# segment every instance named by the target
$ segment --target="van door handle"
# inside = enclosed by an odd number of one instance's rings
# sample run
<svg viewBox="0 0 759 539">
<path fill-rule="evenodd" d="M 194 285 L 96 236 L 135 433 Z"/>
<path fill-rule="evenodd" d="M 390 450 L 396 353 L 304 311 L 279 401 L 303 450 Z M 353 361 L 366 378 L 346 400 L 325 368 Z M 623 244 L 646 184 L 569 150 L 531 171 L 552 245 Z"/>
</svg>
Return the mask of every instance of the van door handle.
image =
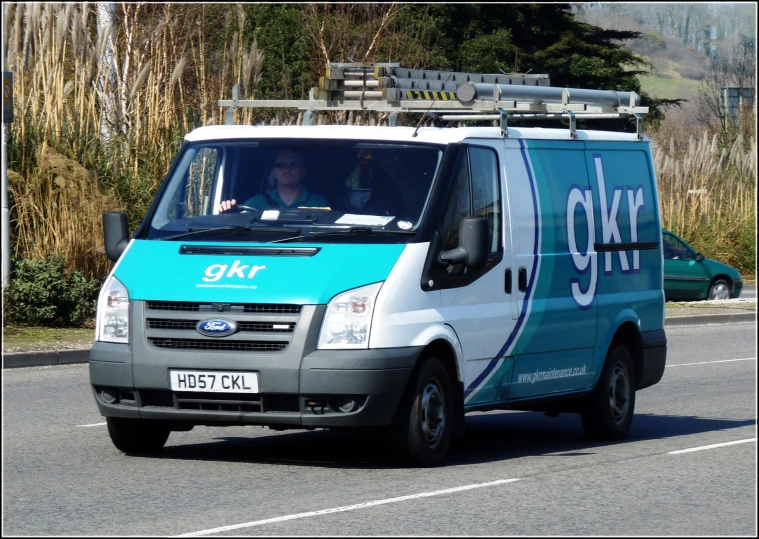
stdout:
<svg viewBox="0 0 759 539">
<path fill-rule="evenodd" d="M 511 294 L 512 288 L 512 272 L 510 268 L 506 270 L 505 275 L 505 293 L 507 294 Z"/>
<path fill-rule="evenodd" d="M 519 268 L 518 273 L 518 287 L 519 291 L 525 292 L 527 287 L 527 279 L 526 268 Z"/>
</svg>

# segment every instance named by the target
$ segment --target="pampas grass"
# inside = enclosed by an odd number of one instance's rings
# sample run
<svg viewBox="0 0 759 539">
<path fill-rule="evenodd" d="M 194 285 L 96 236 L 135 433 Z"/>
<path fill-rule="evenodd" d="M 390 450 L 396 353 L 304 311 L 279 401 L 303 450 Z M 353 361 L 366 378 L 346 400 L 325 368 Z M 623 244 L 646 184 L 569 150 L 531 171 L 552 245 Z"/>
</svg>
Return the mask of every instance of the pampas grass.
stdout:
<svg viewBox="0 0 759 539">
<path fill-rule="evenodd" d="M 681 236 L 705 255 L 736 267 L 745 275 L 754 276 L 756 266 L 756 212 L 757 142 L 755 136 L 747 140 L 740 135 L 727 147 L 721 146 L 718 134 L 706 130 L 697 136 L 691 136 L 684 145 L 672 134 L 653 149 L 654 166 L 657 175 L 663 226 Z"/>
<path fill-rule="evenodd" d="M 14 255 L 21 258 L 43 258 L 50 254 L 65 254 L 68 268 L 83 270 L 88 277 L 104 278 L 111 265 L 102 253 L 102 211 L 126 210 L 133 230 L 142 218 L 186 133 L 200 125 L 219 122 L 217 100 L 227 96 L 233 81 L 243 81 L 245 97 L 253 95 L 260 80 L 263 57 L 254 38 L 251 43 L 242 37 L 245 17 L 241 9 L 226 24 L 238 26 L 234 42 L 227 42 L 222 60 L 209 65 L 204 23 L 206 5 L 118 4 L 117 24 L 98 35 L 97 15 L 88 4 L 64 3 L 18 3 L 8 7 L 7 66 L 14 71 L 16 121 L 10 125 L 8 140 L 11 200 L 11 230 Z M 60 165 L 55 173 L 50 171 L 50 155 Z M 109 73 L 108 50 L 112 50 L 114 71 Z M 239 120 L 252 121 L 251 110 Z M 102 130 L 110 135 L 103 139 Z"/>
</svg>

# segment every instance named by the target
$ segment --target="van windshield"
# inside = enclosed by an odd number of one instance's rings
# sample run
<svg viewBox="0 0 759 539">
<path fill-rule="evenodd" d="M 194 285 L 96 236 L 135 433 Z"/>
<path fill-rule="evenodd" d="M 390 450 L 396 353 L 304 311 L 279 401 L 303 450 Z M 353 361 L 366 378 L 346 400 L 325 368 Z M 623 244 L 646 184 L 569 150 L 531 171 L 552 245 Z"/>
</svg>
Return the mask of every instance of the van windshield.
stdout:
<svg viewBox="0 0 759 539">
<path fill-rule="evenodd" d="M 276 241 L 289 235 L 293 240 L 314 231 L 362 230 L 370 233 L 395 231 L 406 237 L 416 229 L 427 203 L 432 183 L 438 171 L 445 147 L 437 145 L 345 140 L 318 140 L 268 139 L 253 141 L 205 141 L 193 143 L 186 146 L 164 190 L 151 220 L 147 236 L 154 239 L 170 239 L 191 234 L 195 240 L 232 238 L 236 241 Z M 320 234 L 325 242 L 340 234 Z"/>
</svg>

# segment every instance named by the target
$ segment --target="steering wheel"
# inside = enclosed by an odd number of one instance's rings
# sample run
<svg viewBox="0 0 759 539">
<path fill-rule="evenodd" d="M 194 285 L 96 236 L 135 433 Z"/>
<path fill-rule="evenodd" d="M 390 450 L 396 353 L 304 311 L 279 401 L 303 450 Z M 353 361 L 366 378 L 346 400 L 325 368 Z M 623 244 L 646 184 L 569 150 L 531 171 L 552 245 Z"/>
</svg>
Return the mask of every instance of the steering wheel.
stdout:
<svg viewBox="0 0 759 539">
<path fill-rule="evenodd" d="M 228 212 L 239 213 L 243 211 L 261 211 L 257 208 L 241 204 L 237 204 L 233 206 L 226 212 Z"/>
</svg>

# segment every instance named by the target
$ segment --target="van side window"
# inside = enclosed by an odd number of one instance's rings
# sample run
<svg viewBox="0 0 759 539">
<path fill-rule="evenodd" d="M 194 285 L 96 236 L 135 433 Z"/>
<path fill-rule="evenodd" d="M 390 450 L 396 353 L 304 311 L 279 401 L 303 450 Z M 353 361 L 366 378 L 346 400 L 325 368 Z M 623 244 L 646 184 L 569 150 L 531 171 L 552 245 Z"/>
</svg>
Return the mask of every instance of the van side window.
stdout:
<svg viewBox="0 0 759 539">
<path fill-rule="evenodd" d="M 497 253 L 502 251 L 501 232 L 502 228 L 500 187 L 497 158 L 494 151 L 486 148 L 472 147 L 469 150 L 470 164 L 472 179 L 473 209 L 473 217 L 488 217 L 489 231 L 490 253 Z"/>
<path fill-rule="evenodd" d="M 458 235 L 460 222 L 463 218 L 471 215 L 471 201 L 469 165 L 468 156 L 461 160 L 455 173 L 453 185 L 447 207 L 443 217 L 442 227 L 443 237 L 443 243 L 442 250 L 448 250 L 453 249 L 458 246 Z"/>
<path fill-rule="evenodd" d="M 490 149 L 477 147 L 469 147 L 467 159 L 462 159 L 456 172 L 453 187 L 442 223 L 443 237 L 443 250 L 454 249 L 458 244 L 458 233 L 461 220 L 469 216 L 487 217 L 489 222 L 489 240 L 491 253 L 500 253 L 502 249 L 501 233 L 502 227 L 500 185 L 496 152 Z"/>
<path fill-rule="evenodd" d="M 456 171 L 449 201 L 442 221 L 443 241 L 442 250 L 450 250 L 458 246 L 459 225 L 464 217 L 487 217 L 489 222 L 489 241 L 491 253 L 502 253 L 501 231 L 502 227 L 500 185 L 498 170 L 498 163 L 496 153 L 490 149 L 478 147 L 468 147 L 466 158 L 461 160 Z M 453 276 L 464 274 L 464 264 L 447 267 L 447 274 Z"/>
</svg>

